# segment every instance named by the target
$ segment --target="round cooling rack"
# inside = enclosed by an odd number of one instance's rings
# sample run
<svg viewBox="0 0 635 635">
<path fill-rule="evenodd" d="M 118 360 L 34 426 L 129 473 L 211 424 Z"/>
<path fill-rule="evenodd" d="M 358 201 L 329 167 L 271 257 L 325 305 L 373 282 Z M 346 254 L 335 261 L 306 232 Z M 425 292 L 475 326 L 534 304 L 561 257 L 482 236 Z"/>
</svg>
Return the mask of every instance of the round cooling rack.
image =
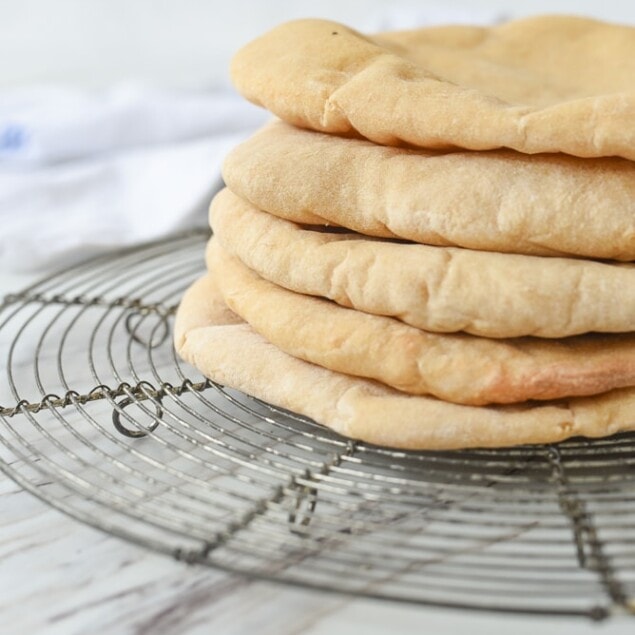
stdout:
<svg viewBox="0 0 635 635">
<path fill-rule="evenodd" d="M 33 494 L 72 517 L 114 535 L 183 560 L 301 586 L 428 605 L 498 611 L 606 618 L 615 612 L 635 614 L 635 434 L 594 441 L 578 439 L 557 445 L 460 452 L 402 452 L 348 441 L 306 419 L 209 382 L 175 356 L 171 336 L 173 317 L 183 291 L 202 273 L 206 232 L 197 232 L 89 261 L 5 298 L 0 308 L 0 348 L 6 359 L 6 376 L 0 380 L 0 462 L 4 472 Z"/>
</svg>

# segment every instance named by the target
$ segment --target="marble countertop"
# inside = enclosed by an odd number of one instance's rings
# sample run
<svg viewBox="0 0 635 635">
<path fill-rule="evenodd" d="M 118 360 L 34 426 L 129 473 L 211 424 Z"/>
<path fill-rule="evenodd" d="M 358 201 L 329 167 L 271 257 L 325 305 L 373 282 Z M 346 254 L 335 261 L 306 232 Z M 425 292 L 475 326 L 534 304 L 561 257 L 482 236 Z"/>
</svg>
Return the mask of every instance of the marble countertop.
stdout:
<svg viewBox="0 0 635 635">
<path fill-rule="evenodd" d="M 541 629 L 561 635 L 605 634 L 620 635 L 633 632 L 633 620 L 617 618 L 600 625 L 574 620 L 504 616 L 422 608 L 374 600 L 354 599 L 250 580 L 211 569 L 184 564 L 124 542 L 85 526 L 48 507 L 4 476 L 0 476 L 0 614 L 4 625 L 10 625 L 10 632 L 77 635 L 89 632 L 144 635 L 217 633 L 223 635 L 239 635 L 255 633 L 262 635 L 319 635 L 401 633 L 489 633 L 533 634 Z M 20 289 L 36 279 L 32 276 L 0 275 L 0 295 Z"/>
</svg>

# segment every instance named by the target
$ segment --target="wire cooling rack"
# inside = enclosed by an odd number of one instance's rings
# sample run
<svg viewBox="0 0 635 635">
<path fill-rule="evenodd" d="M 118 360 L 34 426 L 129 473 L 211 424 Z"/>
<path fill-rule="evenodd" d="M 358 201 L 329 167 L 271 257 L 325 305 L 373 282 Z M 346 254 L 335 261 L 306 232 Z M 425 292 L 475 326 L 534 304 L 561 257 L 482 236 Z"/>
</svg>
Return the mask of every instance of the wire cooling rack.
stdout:
<svg viewBox="0 0 635 635">
<path fill-rule="evenodd" d="M 183 291 L 202 272 L 205 231 L 96 259 L 53 276 L 24 291 L 5 298 L 0 308 L 0 349 L 6 357 L 6 376 L 0 383 L 0 458 L 2 470 L 26 489 L 68 515 L 104 531 L 182 560 L 303 586 L 419 604 L 498 611 L 606 618 L 616 612 L 635 614 L 635 435 L 622 435 L 599 441 L 573 440 L 559 445 L 461 452 L 398 452 L 346 440 L 306 419 L 209 382 L 175 356 L 171 339 L 172 319 Z"/>
</svg>

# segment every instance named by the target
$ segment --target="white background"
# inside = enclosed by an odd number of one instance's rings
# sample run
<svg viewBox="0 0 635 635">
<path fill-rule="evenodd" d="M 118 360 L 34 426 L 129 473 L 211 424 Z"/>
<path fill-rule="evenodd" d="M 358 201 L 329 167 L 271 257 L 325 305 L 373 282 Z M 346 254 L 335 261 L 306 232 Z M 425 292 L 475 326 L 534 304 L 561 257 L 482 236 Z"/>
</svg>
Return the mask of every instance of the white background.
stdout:
<svg viewBox="0 0 635 635">
<path fill-rule="evenodd" d="M 62 82 L 94 87 L 103 87 L 123 79 L 139 80 L 161 86 L 200 87 L 226 80 L 228 62 L 233 51 L 256 35 L 282 21 L 299 17 L 325 17 L 342 21 L 359 28 L 371 24 L 378 13 L 405 6 L 406 12 L 422 14 L 440 8 L 460 13 L 503 14 L 512 17 L 544 12 L 571 13 L 601 17 L 609 20 L 635 23 L 635 3 L 630 0 L 478 0 L 458 2 L 454 0 L 432 2 L 409 0 L 267 0 L 262 2 L 243 0 L 44 0 L 0 0 L 0 87 L 38 82 Z"/>
</svg>

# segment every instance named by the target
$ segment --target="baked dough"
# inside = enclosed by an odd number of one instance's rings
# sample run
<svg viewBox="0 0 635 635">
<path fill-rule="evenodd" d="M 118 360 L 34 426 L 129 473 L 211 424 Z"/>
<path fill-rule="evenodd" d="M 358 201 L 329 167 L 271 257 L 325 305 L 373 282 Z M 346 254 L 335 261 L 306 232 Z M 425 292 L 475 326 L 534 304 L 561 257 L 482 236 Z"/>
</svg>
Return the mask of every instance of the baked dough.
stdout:
<svg viewBox="0 0 635 635">
<path fill-rule="evenodd" d="M 525 156 L 512 151 L 440 153 L 381 147 L 366 141 L 304 131 L 277 121 L 267 126 L 231 152 L 224 163 L 223 178 L 231 190 L 260 209 L 286 219 L 305 224 L 337 224 L 367 235 L 402 238 L 432 245 L 453 245 L 479 250 L 542 255 L 572 255 L 606 259 L 635 260 L 635 163 L 618 158 L 586 160 L 560 155 Z"/>
<path fill-rule="evenodd" d="M 345 436 L 374 444 L 405 449 L 453 449 L 557 442 L 573 436 L 600 437 L 635 428 L 635 388 L 620 389 L 599 396 L 578 398 L 543 404 L 530 403 L 513 406 L 474 407 L 447 403 L 431 397 L 410 396 L 373 381 L 352 377 L 316 366 L 282 352 L 233 316 L 221 303 L 213 278 L 209 274 L 192 286 L 186 293 L 177 313 L 175 328 L 175 344 L 180 356 L 214 381 L 311 418 Z"/>
<path fill-rule="evenodd" d="M 582 157 L 620 156 L 635 160 L 635 28 L 609 24 L 586 18 L 548 15 L 524 19 L 489 28 L 462 26 L 437 27 L 367 37 L 338 23 L 322 20 L 300 20 L 283 24 L 245 46 L 235 55 L 230 72 L 237 89 L 248 99 L 293 124 L 340 135 L 359 134 L 379 144 L 393 145 L 406 143 L 427 148 L 486 150 L 505 147 L 527 153 L 562 152 Z"/>
<path fill-rule="evenodd" d="M 398 243 L 350 233 L 332 233 L 316 231 L 260 211 L 227 189 L 217 195 L 210 209 L 210 219 L 216 238 L 224 247 L 265 279 L 296 292 L 324 297 L 344 306 L 375 314 L 395 317 L 415 327 L 434 332 L 466 332 L 487 337 L 504 338 L 532 335 L 549 338 L 557 338 L 589 332 L 635 332 L 635 264 L 604 263 L 568 258 L 553 258 L 484 252 L 453 248 Z"/>
<path fill-rule="evenodd" d="M 410 394 L 431 394 L 448 401 L 467 404 L 514 403 L 534 399 L 543 400 L 601 393 L 617 387 L 635 386 L 635 334 L 612 336 L 585 335 L 563 340 L 544 340 L 533 338 L 494 340 L 463 334 L 433 334 L 412 327 L 390 318 L 372 315 L 341 307 L 329 301 L 295 293 L 264 280 L 235 257 L 225 252 L 213 239 L 209 262 L 226 305 L 266 339 L 287 353 L 318 365 L 351 375 L 372 378 Z"/>
</svg>

